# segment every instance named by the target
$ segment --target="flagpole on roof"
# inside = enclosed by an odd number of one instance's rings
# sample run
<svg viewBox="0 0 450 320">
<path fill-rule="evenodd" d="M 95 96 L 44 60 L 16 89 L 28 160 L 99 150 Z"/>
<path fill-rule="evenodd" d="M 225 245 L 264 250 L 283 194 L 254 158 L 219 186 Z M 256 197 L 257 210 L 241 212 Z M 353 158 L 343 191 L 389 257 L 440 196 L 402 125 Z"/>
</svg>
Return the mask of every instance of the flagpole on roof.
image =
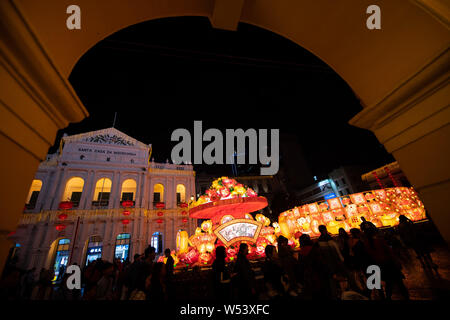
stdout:
<svg viewBox="0 0 450 320">
<path fill-rule="evenodd" d="M 113 126 L 112 126 L 114 129 L 116 120 L 117 113 L 116 111 L 115 113 L 113 122 Z"/>
</svg>

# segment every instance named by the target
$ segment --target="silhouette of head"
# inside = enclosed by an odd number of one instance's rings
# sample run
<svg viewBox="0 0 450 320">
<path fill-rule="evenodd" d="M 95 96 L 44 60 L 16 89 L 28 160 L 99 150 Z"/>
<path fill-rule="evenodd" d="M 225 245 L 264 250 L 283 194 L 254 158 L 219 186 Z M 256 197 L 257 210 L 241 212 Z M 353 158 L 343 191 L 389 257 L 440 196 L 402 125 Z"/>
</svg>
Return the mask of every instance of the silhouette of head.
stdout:
<svg viewBox="0 0 450 320">
<path fill-rule="evenodd" d="M 164 253 L 166 257 L 169 257 L 171 255 L 171 251 L 168 247 L 167 249 L 165 249 Z"/>
<path fill-rule="evenodd" d="M 325 225 L 320 225 L 318 228 L 319 232 L 323 235 L 326 234 L 324 235 L 328 234 L 328 233 L 327 229 Z"/>
<path fill-rule="evenodd" d="M 216 249 L 215 255 L 216 253 L 216 259 L 222 260 L 226 258 L 226 250 L 224 246 L 218 246 Z"/>
</svg>

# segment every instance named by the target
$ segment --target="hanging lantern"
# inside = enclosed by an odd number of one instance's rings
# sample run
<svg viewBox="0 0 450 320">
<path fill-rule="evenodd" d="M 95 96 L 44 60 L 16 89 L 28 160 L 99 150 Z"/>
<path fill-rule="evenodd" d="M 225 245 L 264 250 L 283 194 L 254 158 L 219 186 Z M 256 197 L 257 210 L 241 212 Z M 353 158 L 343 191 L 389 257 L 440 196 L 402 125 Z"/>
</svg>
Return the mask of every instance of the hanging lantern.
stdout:
<svg viewBox="0 0 450 320">
<path fill-rule="evenodd" d="M 61 231 L 65 229 L 66 227 L 66 226 L 62 224 L 57 224 L 59 225 L 55 225 L 57 226 L 55 227 L 57 231 Z"/>
<path fill-rule="evenodd" d="M 158 216 L 161 217 L 165 214 L 164 213 L 160 211 L 160 212 L 157 213 Z"/>
<path fill-rule="evenodd" d="M 70 201 L 63 201 L 59 203 L 59 209 L 66 210 L 72 209 L 73 207 L 73 203 Z"/>
<path fill-rule="evenodd" d="M 156 208 L 164 208 L 165 206 L 164 202 L 160 202 L 156 203 Z"/>
<path fill-rule="evenodd" d="M 159 224 L 161 224 L 165 221 L 162 219 L 158 219 L 155 221 Z"/>
<path fill-rule="evenodd" d="M 122 201 L 121 205 L 124 207 L 132 207 L 134 205 L 133 201 L 129 200 L 124 200 L 126 201 Z"/>
<path fill-rule="evenodd" d="M 188 219 L 187 218 L 183 218 L 182 221 L 183 223 L 187 223 L 188 221 Z"/>
<path fill-rule="evenodd" d="M 375 170 L 373 173 L 372 173 L 376 180 L 378 184 L 381 189 L 384 189 L 384 186 L 378 176 Z"/>
<path fill-rule="evenodd" d="M 186 211 L 182 211 L 181 213 L 182 215 L 186 215 L 188 213 Z"/>
<path fill-rule="evenodd" d="M 58 219 L 62 221 L 66 220 L 68 216 L 66 213 L 62 213 L 58 215 Z"/>
<path fill-rule="evenodd" d="M 178 205 L 182 208 L 184 208 L 188 207 L 188 204 L 184 202 L 182 202 Z"/>
<path fill-rule="evenodd" d="M 123 225 L 128 225 L 130 222 L 130 220 L 128 219 L 123 219 L 122 222 Z"/>
<path fill-rule="evenodd" d="M 128 216 L 132 213 L 128 210 L 125 210 L 122 212 L 124 216 Z"/>
</svg>

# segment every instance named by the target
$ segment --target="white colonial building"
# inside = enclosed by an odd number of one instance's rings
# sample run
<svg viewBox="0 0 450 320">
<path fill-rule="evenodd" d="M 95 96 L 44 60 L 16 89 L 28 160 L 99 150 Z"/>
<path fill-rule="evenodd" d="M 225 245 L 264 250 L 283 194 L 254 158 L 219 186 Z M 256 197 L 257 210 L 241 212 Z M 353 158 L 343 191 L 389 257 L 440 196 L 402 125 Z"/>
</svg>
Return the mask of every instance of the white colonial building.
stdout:
<svg viewBox="0 0 450 320">
<path fill-rule="evenodd" d="M 165 248 L 175 249 L 177 232 L 182 229 L 192 235 L 196 226 L 196 221 L 189 218 L 183 203 L 187 203 L 195 194 L 195 173 L 191 165 L 177 165 L 166 163 L 154 163 L 151 159 L 151 146 L 138 141 L 113 128 L 103 130 L 63 137 L 58 153 L 50 155 L 41 163 L 30 188 L 20 225 L 11 238 L 16 244 L 15 254 L 18 258 L 18 265 L 24 268 L 54 268 L 57 272 L 59 267 L 68 263 L 83 265 L 99 257 L 105 260 L 112 261 L 114 257 L 123 259 L 132 258 L 134 254 L 143 252 L 150 243 L 161 253 Z M 61 201 L 70 201 L 74 208 L 64 210 L 60 208 Z M 123 200 L 130 200 L 132 204 L 128 209 L 122 206 Z"/>
</svg>

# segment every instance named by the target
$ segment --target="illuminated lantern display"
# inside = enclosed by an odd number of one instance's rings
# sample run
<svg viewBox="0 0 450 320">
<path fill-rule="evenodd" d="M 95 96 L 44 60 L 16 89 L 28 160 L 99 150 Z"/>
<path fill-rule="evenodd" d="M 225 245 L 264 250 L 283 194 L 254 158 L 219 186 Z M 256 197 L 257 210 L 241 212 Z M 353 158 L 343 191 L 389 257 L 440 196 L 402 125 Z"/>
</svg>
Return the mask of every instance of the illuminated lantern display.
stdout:
<svg viewBox="0 0 450 320">
<path fill-rule="evenodd" d="M 157 215 L 158 216 L 160 217 L 164 215 L 164 213 L 162 212 L 158 212 Z"/>
<path fill-rule="evenodd" d="M 128 216 L 132 213 L 128 210 L 125 210 L 121 213 L 125 216 Z"/>
<path fill-rule="evenodd" d="M 186 215 L 187 213 L 187 211 L 182 211 L 181 213 L 182 215 Z"/>
<path fill-rule="evenodd" d="M 155 204 L 156 208 L 164 208 L 165 206 L 164 202 L 159 202 Z"/>
<path fill-rule="evenodd" d="M 66 210 L 72 209 L 73 207 L 73 203 L 70 201 L 63 201 L 59 203 L 59 209 Z"/>
<path fill-rule="evenodd" d="M 177 232 L 176 243 L 177 252 L 182 253 L 188 252 L 189 238 L 187 231 L 181 230 Z"/>
<path fill-rule="evenodd" d="M 165 221 L 162 219 L 158 219 L 155 221 L 159 224 L 161 224 Z"/>
<path fill-rule="evenodd" d="M 122 201 L 121 205 L 126 208 L 127 207 L 132 207 L 134 203 L 132 202 L 134 201 L 129 200 L 126 200 Z"/>
<path fill-rule="evenodd" d="M 123 219 L 122 222 L 123 225 L 128 225 L 130 222 L 130 220 L 128 219 Z"/>
<path fill-rule="evenodd" d="M 66 213 L 62 213 L 58 215 L 58 219 L 62 221 L 66 220 L 68 216 Z"/>
<path fill-rule="evenodd" d="M 59 225 L 55 225 L 57 226 L 55 227 L 57 231 L 61 231 L 65 229 L 67 227 L 63 224 L 57 224 Z"/>
<path fill-rule="evenodd" d="M 346 208 L 342 208 L 337 202 L 334 203 L 329 200 L 339 201 L 337 198 L 329 199 L 328 204 L 332 211 L 326 211 L 318 212 L 322 207 L 316 203 L 304 205 L 300 219 L 296 217 L 293 209 L 281 213 L 278 219 L 278 223 L 273 223 L 277 235 L 280 233 L 292 241 L 296 240 L 297 232 L 308 234 L 312 237 L 319 236 L 318 227 L 321 224 L 326 225 L 328 231 L 334 235 L 338 234 L 339 228 L 344 228 L 348 233 L 351 228 L 358 228 L 362 222 L 361 217 L 365 217 L 369 221 L 379 227 L 386 226 L 394 226 L 398 224 L 398 218 L 401 213 L 413 221 L 418 221 L 426 218 L 425 209 L 412 188 L 398 187 L 394 188 L 375 190 L 364 193 L 351 194 L 340 199 Z"/>
<path fill-rule="evenodd" d="M 182 202 L 178 205 L 182 208 L 187 208 L 188 206 L 188 204 L 184 202 Z"/>
</svg>

